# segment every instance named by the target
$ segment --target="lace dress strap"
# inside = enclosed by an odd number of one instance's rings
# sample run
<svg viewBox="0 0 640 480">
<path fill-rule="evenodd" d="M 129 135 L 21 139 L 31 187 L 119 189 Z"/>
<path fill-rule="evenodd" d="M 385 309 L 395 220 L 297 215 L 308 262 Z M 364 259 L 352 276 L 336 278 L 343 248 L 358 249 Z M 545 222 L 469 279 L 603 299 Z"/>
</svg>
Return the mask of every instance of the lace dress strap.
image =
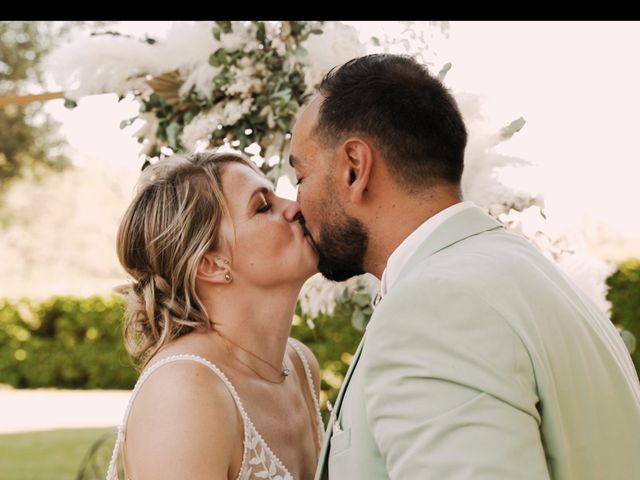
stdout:
<svg viewBox="0 0 640 480">
<path fill-rule="evenodd" d="M 224 383 L 230 392 L 243 419 L 244 438 L 243 441 L 243 458 L 240 472 L 242 472 L 245 466 L 247 447 L 247 439 L 250 438 L 249 429 L 249 425 L 252 425 L 238 394 L 233 385 L 222 371 L 215 365 L 209 361 L 199 356 L 190 354 L 179 354 L 170 356 L 156 362 L 146 369 L 139 378 L 133 390 L 125 411 L 122 423 L 118 426 L 116 442 L 114 448 L 107 472 L 106 480 L 119 480 L 117 470 L 117 460 L 124 441 L 125 433 L 125 429 L 132 405 L 135 398 L 140 389 L 149 377 L 157 370 L 164 365 L 178 361 L 185 360 L 194 361 L 207 367 L 215 373 Z"/>
<path fill-rule="evenodd" d="M 306 357 L 301 348 L 297 343 L 297 341 L 290 338 L 288 342 L 294 349 L 301 360 L 306 374 L 308 386 L 312 397 L 314 399 L 315 415 L 318 428 L 317 429 L 317 436 L 319 441 L 319 445 L 322 445 L 323 439 L 324 426 L 319 407 L 319 396 L 316 390 L 311 370 Z"/>
</svg>

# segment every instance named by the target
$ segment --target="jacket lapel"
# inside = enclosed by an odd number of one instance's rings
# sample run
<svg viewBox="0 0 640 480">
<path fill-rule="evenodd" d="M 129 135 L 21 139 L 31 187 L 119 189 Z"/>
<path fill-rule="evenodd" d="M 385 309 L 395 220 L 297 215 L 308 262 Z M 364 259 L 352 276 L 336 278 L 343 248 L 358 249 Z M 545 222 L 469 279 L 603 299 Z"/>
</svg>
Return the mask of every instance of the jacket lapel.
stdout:
<svg viewBox="0 0 640 480">
<path fill-rule="evenodd" d="M 315 480 L 319 480 L 328 478 L 328 472 L 327 467 L 328 461 L 330 440 L 333 432 L 333 426 L 338 416 L 342 402 L 345 393 L 354 370 L 359 359 L 362 351 L 366 335 L 366 330 L 354 355 L 353 359 L 346 374 L 339 392 L 324 435 L 322 448 L 320 454 L 318 467 L 316 473 Z"/>
</svg>

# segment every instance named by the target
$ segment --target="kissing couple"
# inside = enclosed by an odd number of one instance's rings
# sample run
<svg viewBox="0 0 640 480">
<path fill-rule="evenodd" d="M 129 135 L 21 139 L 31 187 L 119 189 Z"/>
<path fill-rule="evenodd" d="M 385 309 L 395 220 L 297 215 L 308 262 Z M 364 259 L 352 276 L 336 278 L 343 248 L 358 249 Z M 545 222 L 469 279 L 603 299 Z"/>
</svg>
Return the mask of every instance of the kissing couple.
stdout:
<svg viewBox="0 0 640 480">
<path fill-rule="evenodd" d="M 453 96 L 425 67 L 406 55 L 376 54 L 356 58 L 329 72 L 299 117 L 292 133 L 290 162 L 299 181 L 297 202 L 279 198 L 262 172 L 241 154 L 212 152 L 170 157 L 144 169 L 136 195 L 121 221 L 117 237 L 118 258 L 133 281 L 127 289 L 126 346 L 142 370 L 121 424 L 107 478 L 116 479 L 121 469 L 127 480 L 312 480 L 446 480 L 483 479 L 626 480 L 640 476 L 640 384 L 629 355 L 613 323 L 574 284 L 524 238 L 509 231 L 483 209 L 462 198 L 461 187 L 467 131 Z M 382 281 L 375 309 L 350 366 L 326 427 L 318 410 L 320 368 L 310 348 L 289 336 L 297 298 L 304 282 L 318 271 L 335 282 L 368 272 Z"/>
</svg>

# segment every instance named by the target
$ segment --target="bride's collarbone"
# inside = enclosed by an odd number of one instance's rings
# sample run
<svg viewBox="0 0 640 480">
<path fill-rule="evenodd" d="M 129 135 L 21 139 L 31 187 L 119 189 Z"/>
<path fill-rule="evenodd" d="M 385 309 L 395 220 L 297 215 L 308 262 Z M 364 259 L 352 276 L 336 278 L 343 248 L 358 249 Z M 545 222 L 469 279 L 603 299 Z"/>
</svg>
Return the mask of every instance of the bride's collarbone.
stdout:
<svg viewBox="0 0 640 480">
<path fill-rule="evenodd" d="M 250 381 L 243 382 L 238 392 L 247 413 L 255 427 L 264 437 L 269 437 L 270 441 L 298 442 L 303 434 L 310 429 L 310 417 L 309 408 L 298 379 L 288 377 L 282 385 L 271 385 L 264 382 Z M 290 380 L 294 380 L 289 385 L 283 385 Z"/>
</svg>

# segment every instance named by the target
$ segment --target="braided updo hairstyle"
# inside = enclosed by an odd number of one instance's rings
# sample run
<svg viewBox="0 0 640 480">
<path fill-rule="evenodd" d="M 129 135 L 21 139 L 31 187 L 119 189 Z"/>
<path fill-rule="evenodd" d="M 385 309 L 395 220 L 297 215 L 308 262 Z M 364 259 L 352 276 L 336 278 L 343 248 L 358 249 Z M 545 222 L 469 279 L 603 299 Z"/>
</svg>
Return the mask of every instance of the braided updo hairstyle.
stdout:
<svg viewBox="0 0 640 480">
<path fill-rule="evenodd" d="M 218 248 L 221 220 L 229 213 L 222 190 L 221 177 L 224 166 L 232 162 L 244 164 L 259 172 L 252 162 L 235 153 L 209 151 L 185 157 L 175 155 L 145 168 L 139 182 L 137 194 L 125 213 L 117 232 L 117 251 L 120 263 L 132 278 L 133 284 L 118 288 L 126 295 L 127 305 L 124 327 L 124 340 L 127 351 L 142 368 L 158 350 L 169 342 L 200 327 L 212 328 L 207 313 L 196 291 L 196 278 L 197 268 L 204 254 Z"/>
</svg>

